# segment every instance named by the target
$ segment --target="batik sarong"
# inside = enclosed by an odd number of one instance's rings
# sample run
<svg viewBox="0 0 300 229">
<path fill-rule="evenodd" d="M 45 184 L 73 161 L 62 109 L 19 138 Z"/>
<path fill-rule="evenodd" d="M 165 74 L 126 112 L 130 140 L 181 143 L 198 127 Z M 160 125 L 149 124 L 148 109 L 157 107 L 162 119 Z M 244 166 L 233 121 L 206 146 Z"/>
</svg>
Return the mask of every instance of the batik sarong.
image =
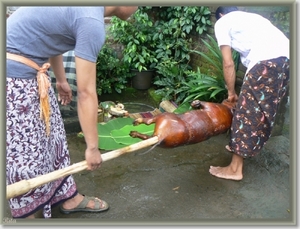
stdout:
<svg viewBox="0 0 300 229">
<path fill-rule="evenodd" d="M 239 98 L 233 117 L 231 129 L 231 139 L 229 145 L 233 152 L 245 158 L 255 156 L 265 144 L 271 135 L 272 128 L 274 125 L 275 117 L 280 102 L 286 92 L 289 81 L 289 59 L 283 57 L 259 62 L 245 75 Z"/>
<path fill-rule="evenodd" d="M 27 180 L 66 167 L 70 165 L 70 160 L 63 121 L 60 112 L 53 88 L 49 89 L 49 97 L 51 110 L 50 125 L 50 135 L 47 137 L 45 123 L 40 117 L 40 106 L 36 79 L 7 78 L 6 85 L 6 184 L 8 185 L 23 180 Z M 48 183 L 26 193 L 8 200 L 11 210 L 12 217 L 17 218 L 23 218 L 28 216 L 41 209 L 45 218 L 51 218 L 51 205 L 52 207 L 73 196 L 77 193 L 75 182 L 72 176 L 68 176 Z"/>
</svg>

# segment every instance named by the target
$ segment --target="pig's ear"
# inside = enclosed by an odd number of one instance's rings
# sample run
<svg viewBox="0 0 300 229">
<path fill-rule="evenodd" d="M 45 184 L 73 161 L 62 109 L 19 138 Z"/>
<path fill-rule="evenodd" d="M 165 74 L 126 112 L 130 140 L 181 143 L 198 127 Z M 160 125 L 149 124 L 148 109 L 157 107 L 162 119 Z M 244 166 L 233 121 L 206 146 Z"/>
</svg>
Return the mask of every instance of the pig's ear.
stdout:
<svg viewBox="0 0 300 229">
<path fill-rule="evenodd" d="M 193 109 L 199 109 L 203 106 L 202 105 L 200 100 L 195 100 L 190 103 L 192 104 L 190 104 Z"/>
</svg>

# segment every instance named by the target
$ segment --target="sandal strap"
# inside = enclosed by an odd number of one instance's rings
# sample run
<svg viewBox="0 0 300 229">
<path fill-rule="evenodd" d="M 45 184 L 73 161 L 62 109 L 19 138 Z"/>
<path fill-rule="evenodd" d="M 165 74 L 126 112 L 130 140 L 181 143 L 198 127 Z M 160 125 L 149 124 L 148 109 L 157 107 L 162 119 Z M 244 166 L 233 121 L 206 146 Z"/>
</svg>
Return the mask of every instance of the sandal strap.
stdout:
<svg viewBox="0 0 300 229">
<path fill-rule="evenodd" d="M 100 203 L 102 204 L 103 201 L 96 197 L 88 197 L 84 195 L 83 194 L 84 198 L 83 199 L 76 208 L 86 208 L 88 204 L 89 201 L 92 200 L 93 200 L 95 205 L 94 208 L 95 209 L 100 209 Z"/>
<path fill-rule="evenodd" d="M 85 195 L 83 199 L 81 202 L 80 202 L 76 208 L 86 208 L 87 205 L 89 201 L 89 197 L 88 199 Z"/>
</svg>

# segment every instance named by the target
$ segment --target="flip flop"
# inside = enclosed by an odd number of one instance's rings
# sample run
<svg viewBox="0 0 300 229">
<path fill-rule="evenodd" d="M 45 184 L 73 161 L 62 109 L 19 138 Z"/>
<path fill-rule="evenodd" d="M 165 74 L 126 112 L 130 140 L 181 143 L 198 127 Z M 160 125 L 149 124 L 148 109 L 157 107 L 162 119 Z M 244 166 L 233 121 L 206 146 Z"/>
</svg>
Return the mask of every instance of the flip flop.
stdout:
<svg viewBox="0 0 300 229">
<path fill-rule="evenodd" d="M 105 211 L 109 209 L 109 205 L 103 200 L 98 199 L 100 198 L 95 197 L 91 197 L 83 195 L 84 197 L 84 199 L 80 202 L 78 206 L 72 209 L 64 209 L 61 204 L 60 209 L 61 213 L 67 214 L 77 212 L 100 212 Z M 92 200 L 95 202 L 95 205 L 93 209 L 92 208 L 88 208 L 86 207 L 88 203 L 91 199 Z M 100 203 L 104 205 L 105 206 L 104 208 L 100 208 Z"/>
</svg>

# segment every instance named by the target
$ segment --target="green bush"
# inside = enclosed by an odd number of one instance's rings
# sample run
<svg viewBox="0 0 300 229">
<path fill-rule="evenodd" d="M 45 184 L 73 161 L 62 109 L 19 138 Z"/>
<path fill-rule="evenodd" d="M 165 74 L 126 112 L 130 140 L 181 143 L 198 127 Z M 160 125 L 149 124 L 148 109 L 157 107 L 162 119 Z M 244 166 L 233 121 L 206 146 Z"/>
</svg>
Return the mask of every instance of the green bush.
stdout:
<svg viewBox="0 0 300 229">
<path fill-rule="evenodd" d="M 100 95 L 104 93 L 110 94 L 114 92 L 121 93 L 123 89 L 125 89 L 129 78 L 133 75 L 130 73 L 129 66 L 120 59 L 117 55 L 116 51 L 112 47 L 111 43 L 107 42 L 99 53 L 96 66 L 96 75 L 97 79 L 96 80 L 97 94 Z"/>
<path fill-rule="evenodd" d="M 123 45 L 124 48 L 122 52 L 123 56 L 123 61 L 129 65 L 131 69 L 136 69 L 140 71 L 153 69 L 157 60 L 155 57 L 155 50 L 158 44 L 154 42 L 153 37 L 154 25 L 152 20 L 147 13 L 142 10 L 141 6 L 130 19 L 126 21 L 124 21 L 116 17 L 111 17 L 111 25 L 109 29 L 111 35 L 113 40 L 118 43 Z"/>
<path fill-rule="evenodd" d="M 193 33 L 202 34 L 208 31 L 211 25 L 210 18 L 211 13 L 208 7 L 203 6 L 191 7 L 193 6 L 167 7 L 145 7 L 140 7 L 130 19 L 126 21 L 122 21 L 116 17 L 112 17 L 109 31 L 114 41 L 124 45 L 123 54 L 123 60 L 131 65 L 131 67 L 140 70 L 138 71 L 144 70 L 155 69 L 158 63 L 169 60 L 186 64 L 190 61 L 190 52 L 192 40 L 189 36 Z"/>
<path fill-rule="evenodd" d="M 188 65 L 184 66 L 179 62 L 174 61 L 167 64 L 164 61 L 157 66 L 158 75 L 154 83 L 160 87 L 155 91 L 162 96 L 164 100 L 173 100 L 179 104 L 188 103 L 196 99 L 213 102 L 222 102 L 227 96 L 227 91 L 225 84 L 223 73 L 222 60 L 221 52 L 215 39 L 211 36 L 207 34 L 208 38 L 208 42 L 202 39 L 203 44 L 207 47 L 208 51 L 206 52 L 202 52 L 195 50 L 190 51 L 200 55 L 211 65 L 210 70 L 208 73 L 203 74 L 198 66 L 197 71 L 191 70 Z M 239 60 L 239 53 L 233 50 L 233 57 L 237 71 Z"/>
</svg>

